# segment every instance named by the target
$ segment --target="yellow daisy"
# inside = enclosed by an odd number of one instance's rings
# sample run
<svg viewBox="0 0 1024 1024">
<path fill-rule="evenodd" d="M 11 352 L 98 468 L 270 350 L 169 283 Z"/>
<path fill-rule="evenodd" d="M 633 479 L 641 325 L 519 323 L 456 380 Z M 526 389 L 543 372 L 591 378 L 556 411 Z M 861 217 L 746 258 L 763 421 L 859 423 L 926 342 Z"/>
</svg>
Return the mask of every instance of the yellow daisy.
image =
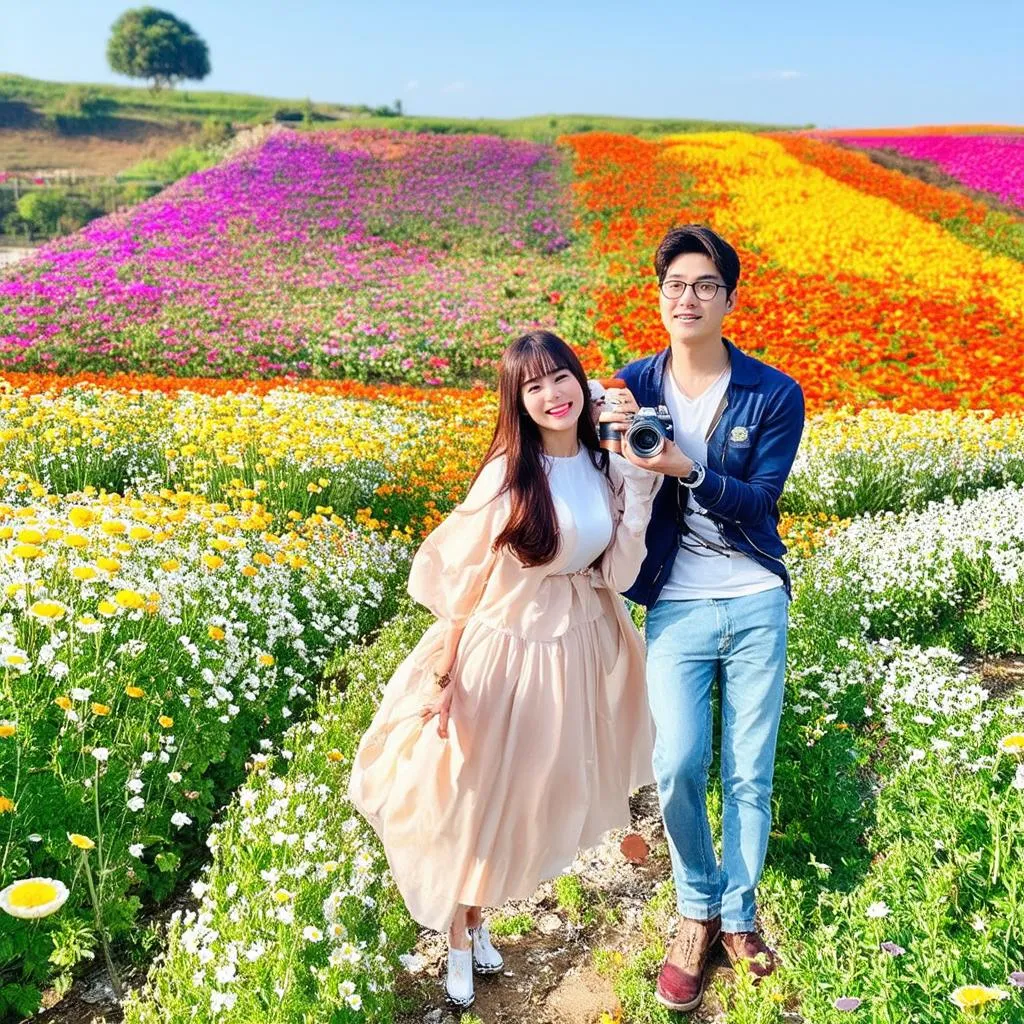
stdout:
<svg viewBox="0 0 1024 1024">
<path fill-rule="evenodd" d="M 959 987 L 952 992 L 950 996 L 951 1001 L 961 1009 L 966 1010 L 982 1006 L 991 1001 L 1004 999 L 1008 997 L 1008 993 L 996 988 L 978 985 L 967 985 Z"/>
</svg>

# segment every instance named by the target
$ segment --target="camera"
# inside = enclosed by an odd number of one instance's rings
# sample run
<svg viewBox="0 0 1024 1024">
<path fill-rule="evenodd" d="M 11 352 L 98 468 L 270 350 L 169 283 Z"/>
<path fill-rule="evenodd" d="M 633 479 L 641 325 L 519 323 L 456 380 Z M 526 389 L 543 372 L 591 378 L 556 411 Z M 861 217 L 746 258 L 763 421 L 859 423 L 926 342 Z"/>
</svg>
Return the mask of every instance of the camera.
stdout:
<svg viewBox="0 0 1024 1024">
<path fill-rule="evenodd" d="M 622 446 L 621 442 L 622 436 L 615 423 L 598 421 L 597 426 L 600 447 L 606 450 L 621 454 Z M 609 405 L 609 391 L 601 381 L 592 379 L 588 381 L 590 396 L 594 406 L 596 416 Z"/>
<path fill-rule="evenodd" d="M 659 454 L 665 446 L 665 442 L 672 437 L 672 421 L 667 407 L 663 405 L 655 407 L 643 407 L 638 410 L 625 434 L 626 439 L 635 454 L 641 458 L 651 458 Z"/>
</svg>

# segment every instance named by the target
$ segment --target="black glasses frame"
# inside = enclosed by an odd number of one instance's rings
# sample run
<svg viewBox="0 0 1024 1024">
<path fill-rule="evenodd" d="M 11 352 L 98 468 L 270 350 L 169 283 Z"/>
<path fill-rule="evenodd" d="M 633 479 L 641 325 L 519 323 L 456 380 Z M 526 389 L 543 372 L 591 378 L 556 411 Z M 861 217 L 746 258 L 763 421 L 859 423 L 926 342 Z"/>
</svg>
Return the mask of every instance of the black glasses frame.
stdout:
<svg viewBox="0 0 1024 1024">
<path fill-rule="evenodd" d="M 717 282 L 707 280 L 703 280 L 692 283 L 673 279 L 674 282 L 682 285 L 682 289 L 678 295 L 670 295 L 665 290 L 666 281 L 660 282 L 659 289 L 664 297 L 671 299 L 678 299 L 685 295 L 686 289 L 688 287 L 692 288 L 697 299 L 702 302 L 710 302 L 716 299 L 719 289 L 727 289 L 727 285 Z M 708 286 L 716 288 L 713 294 L 704 299 L 697 291 L 697 286 Z"/>
</svg>

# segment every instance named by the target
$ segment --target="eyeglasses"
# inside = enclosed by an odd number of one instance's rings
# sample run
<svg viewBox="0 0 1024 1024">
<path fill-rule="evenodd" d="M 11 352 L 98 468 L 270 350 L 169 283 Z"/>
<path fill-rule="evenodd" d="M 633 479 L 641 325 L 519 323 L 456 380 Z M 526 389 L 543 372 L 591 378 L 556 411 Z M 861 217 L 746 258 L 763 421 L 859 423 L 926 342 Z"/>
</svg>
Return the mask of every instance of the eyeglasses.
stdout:
<svg viewBox="0 0 1024 1024">
<path fill-rule="evenodd" d="M 692 284 L 677 278 L 671 278 L 662 282 L 660 286 L 661 293 L 668 299 L 678 299 L 684 294 L 687 287 L 692 287 L 696 298 L 703 302 L 713 301 L 719 290 L 727 287 L 726 285 L 709 280 L 700 280 Z"/>
</svg>

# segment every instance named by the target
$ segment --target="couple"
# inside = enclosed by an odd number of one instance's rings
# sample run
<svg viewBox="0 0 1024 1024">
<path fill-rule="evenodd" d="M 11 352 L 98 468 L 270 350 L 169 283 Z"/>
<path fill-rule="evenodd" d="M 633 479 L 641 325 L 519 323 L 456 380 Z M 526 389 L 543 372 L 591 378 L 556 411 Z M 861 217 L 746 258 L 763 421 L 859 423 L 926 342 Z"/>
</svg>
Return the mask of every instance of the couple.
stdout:
<svg viewBox="0 0 1024 1024">
<path fill-rule="evenodd" d="M 656 779 L 681 917 L 656 985 L 657 1000 L 674 1010 L 695 1010 L 703 997 L 709 954 L 720 940 L 731 962 L 746 960 L 758 977 L 775 970 L 775 957 L 756 931 L 754 895 L 766 852 L 776 739 L 782 704 L 790 585 L 777 528 L 777 502 L 796 454 L 804 419 L 802 392 L 793 379 L 734 348 L 721 334 L 723 317 L 735 308 L 740 265 L 735 249 L 707 227 L 691 225 L 669 231 L 655 253 L 661 316 L 671 342 L 665 351 L 626 366 L 603 408 L 595 405 L 576 354 L 555 335 L 538 330 L 521 337 L 504 352 L 499 373 L 499 413 L 494 438 L 466 498 L 424 542 L 414 558 L 407 589 L 438 618 L 392 678 L 354 760 L 349 796 L 381 837 L 396 882 L 414 919 L 449 936 L 446 994 L 460 1008 L 473 1002 L 473 974 L 499 973 L 504 965 L 481 918 L 481 908 L 529 896 L 611 828 L 628 827 L 630 790 Z M 621 456 L 599 446 L 597 420 L 623 435 L 637 408 L 663 405 L 669 410 L 674 436 L 655 457 L 640 459 L 623 437 Z M 718 863 L 707 818 L 706 789 L 712 754 L 712 688 L 717 679 L 722 702 L 723 861 Z M 647 607 L 645 648 L 618 593 Z"/>
</svg>

